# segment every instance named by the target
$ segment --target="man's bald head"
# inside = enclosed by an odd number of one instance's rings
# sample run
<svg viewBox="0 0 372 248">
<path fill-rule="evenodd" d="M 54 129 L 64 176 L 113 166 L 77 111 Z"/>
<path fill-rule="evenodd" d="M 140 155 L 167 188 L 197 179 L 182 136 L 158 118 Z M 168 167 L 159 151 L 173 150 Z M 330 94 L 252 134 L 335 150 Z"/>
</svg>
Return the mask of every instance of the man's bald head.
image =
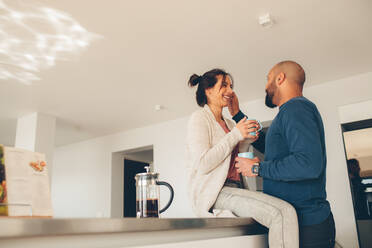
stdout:
<svg viewBox="0 0 372 248">
<path fill-rule="evenodd" d="M 278 75 L 280 73 L 284 73 L 286 78 L 288 82 L 295 83 L 302 89 L 305 82 L 305 73 L 303 68 L 297 63 L 293 61 L 282 61 L 277 64 L 273 67 L 272 71 L 274 75 Z"/>
<path fill-rule="evenodd" d="M 265 90 L 266 94 L 265 103 L 268 107 L 273 108 L 277 106 L 281 106 L 285 102 L 294 97 L 302 96 L 303 87 L 305 80 L 305 73 L 302 67 L 297 63 L 293 61 L 282 61 L 274 66 L 270 71 L 267 77 L 267 82 Z"/>
</svg>

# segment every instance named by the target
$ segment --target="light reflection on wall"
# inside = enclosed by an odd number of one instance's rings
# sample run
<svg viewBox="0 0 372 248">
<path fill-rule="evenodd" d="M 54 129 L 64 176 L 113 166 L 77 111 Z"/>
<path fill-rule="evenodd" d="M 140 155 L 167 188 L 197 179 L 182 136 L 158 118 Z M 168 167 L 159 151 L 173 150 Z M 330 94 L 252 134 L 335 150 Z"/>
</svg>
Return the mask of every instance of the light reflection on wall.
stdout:
<svg viewBox="0 0 372 248">
<path fill-rule="evenodd" d="M 96 34 L 90 33 L 68 14 L 55 9 L 34 4 L 32 6 L 30 0 L 18 1 L 10 0 L 8 1 L 0 0 L 0 80 L 6 80 L 13 79 L 24 84 L 29 85 L 36 80 L 40 80 L 36 73 L 41 70 L 48 69 L 56 65 L 56 60 L 69 60 L 88 47 L 91 42 L 102 37 Z"/>
</svg>

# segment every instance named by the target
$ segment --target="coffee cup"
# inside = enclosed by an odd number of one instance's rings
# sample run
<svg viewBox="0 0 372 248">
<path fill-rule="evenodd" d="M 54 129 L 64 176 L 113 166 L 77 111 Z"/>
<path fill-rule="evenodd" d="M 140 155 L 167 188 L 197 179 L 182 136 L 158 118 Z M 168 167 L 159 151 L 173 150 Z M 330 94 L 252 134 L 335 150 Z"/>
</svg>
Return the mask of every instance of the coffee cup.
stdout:
<svg viewBox="0 0 372 248">
<path fill-rule="evenodd" d="M 250 159 L 254 159 L 254 153 L 252 152 L 245 152 L 241 153 L 238 153 L 238 157 L 246 158 Z"/>
<path fill-rule="evenodd" d="M 252 122 L 252 120 L 257 122 L 259 125 L 259 130 L 258 128 L 256 132 L 250 132 L 250 135 L 255 136 L 257 135 L 255 134 L 263 129 L 263 127 L 260 121 L 252 118 L 248 118 L 247 120 L 251 120 Z"/>
</svg>

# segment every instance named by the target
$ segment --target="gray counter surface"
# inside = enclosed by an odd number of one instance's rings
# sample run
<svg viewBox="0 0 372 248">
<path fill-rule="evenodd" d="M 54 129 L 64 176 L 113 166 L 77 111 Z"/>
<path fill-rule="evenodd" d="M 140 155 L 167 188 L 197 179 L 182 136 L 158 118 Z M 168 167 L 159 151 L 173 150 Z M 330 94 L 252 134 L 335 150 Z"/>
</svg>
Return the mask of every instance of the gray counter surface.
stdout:
<svg viewBox="0 0 372 248">
<path fill-rule="evenodd" d="M 250 218 L 170 218 L 165 218 L 157 219 L 153 218 L 145 219 L 128 218 L 120 219 L 100 218 L 92 219 L 63 219 L 53 218 L 49 219 L 41 218 L 13 218 L 1 217 L 0 222 L 1 229 L 0 238 L 14 238 L 37 237 L 44 236 L 98 234 L 127 233 L 160 231 L 165 231 L 205 229 L 224 229 L 228 228 L 239 229 L 242 234 L 247 235 L 253 235 L 262 234 L 268 231 L 263 227 Z"/>
</svg>

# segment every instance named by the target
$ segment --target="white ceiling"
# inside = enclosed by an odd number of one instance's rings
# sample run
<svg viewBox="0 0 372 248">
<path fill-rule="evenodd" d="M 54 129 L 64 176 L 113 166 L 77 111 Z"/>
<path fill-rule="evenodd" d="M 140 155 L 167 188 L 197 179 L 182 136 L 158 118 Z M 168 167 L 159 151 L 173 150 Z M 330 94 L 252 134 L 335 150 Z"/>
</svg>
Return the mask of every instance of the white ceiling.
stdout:
<svg viewBox="0 0 372 248">
<path fill-rule="evenodd" d="M 201 73 L 215 67 L 222 67 L 233 74 L 240 101 L 246 101 L 263 97 L 266 72 L 279 60 L 292 59 L 302 63 L 307 73 L 307 86 L 325 82 L 372 70 L 372 0 L 314 0 L 310 1 L 284 0 L 247 1 L 243 0 L 191 0 L 185 1 L 163 0 L 152 1 L 94 0 L 37 0 L 40 4 L 66 12 L 90 32 L 102 35 L 103 39 L 93 42 L 84 53 L 72 61 L 57 61 L 56 67 L 37 73 L 41 80 L 29 87 L 14 81 L 0 81 L 0 143 L 11 144 L 14 138 L 15 120 L 24 114 L 37 111 L 54 115 L 58 118 L 56 143 L 61 145 L 111 133 L 173 119 L 190 114 L 196 107 L 193 90 L 186 86 L 188 77 L 193 73 Z M 258 25 L 258 15 L 271 12 L 276 22 L 272 28 L 264 29 Z M 156 104 L 164 105 L 165 109 L 159 112 L 153 111 Z"/>
<path fill-rule="evenodd" d="M 344 137 L 345 147 L 348 159 L 355 158 L 364 157 L 368 157 L 372 156 L 372 128 L 366 128 L 368 129 L 363 129 L 352 131 L 346 132 L 344 133 Z"/>
</svg>

